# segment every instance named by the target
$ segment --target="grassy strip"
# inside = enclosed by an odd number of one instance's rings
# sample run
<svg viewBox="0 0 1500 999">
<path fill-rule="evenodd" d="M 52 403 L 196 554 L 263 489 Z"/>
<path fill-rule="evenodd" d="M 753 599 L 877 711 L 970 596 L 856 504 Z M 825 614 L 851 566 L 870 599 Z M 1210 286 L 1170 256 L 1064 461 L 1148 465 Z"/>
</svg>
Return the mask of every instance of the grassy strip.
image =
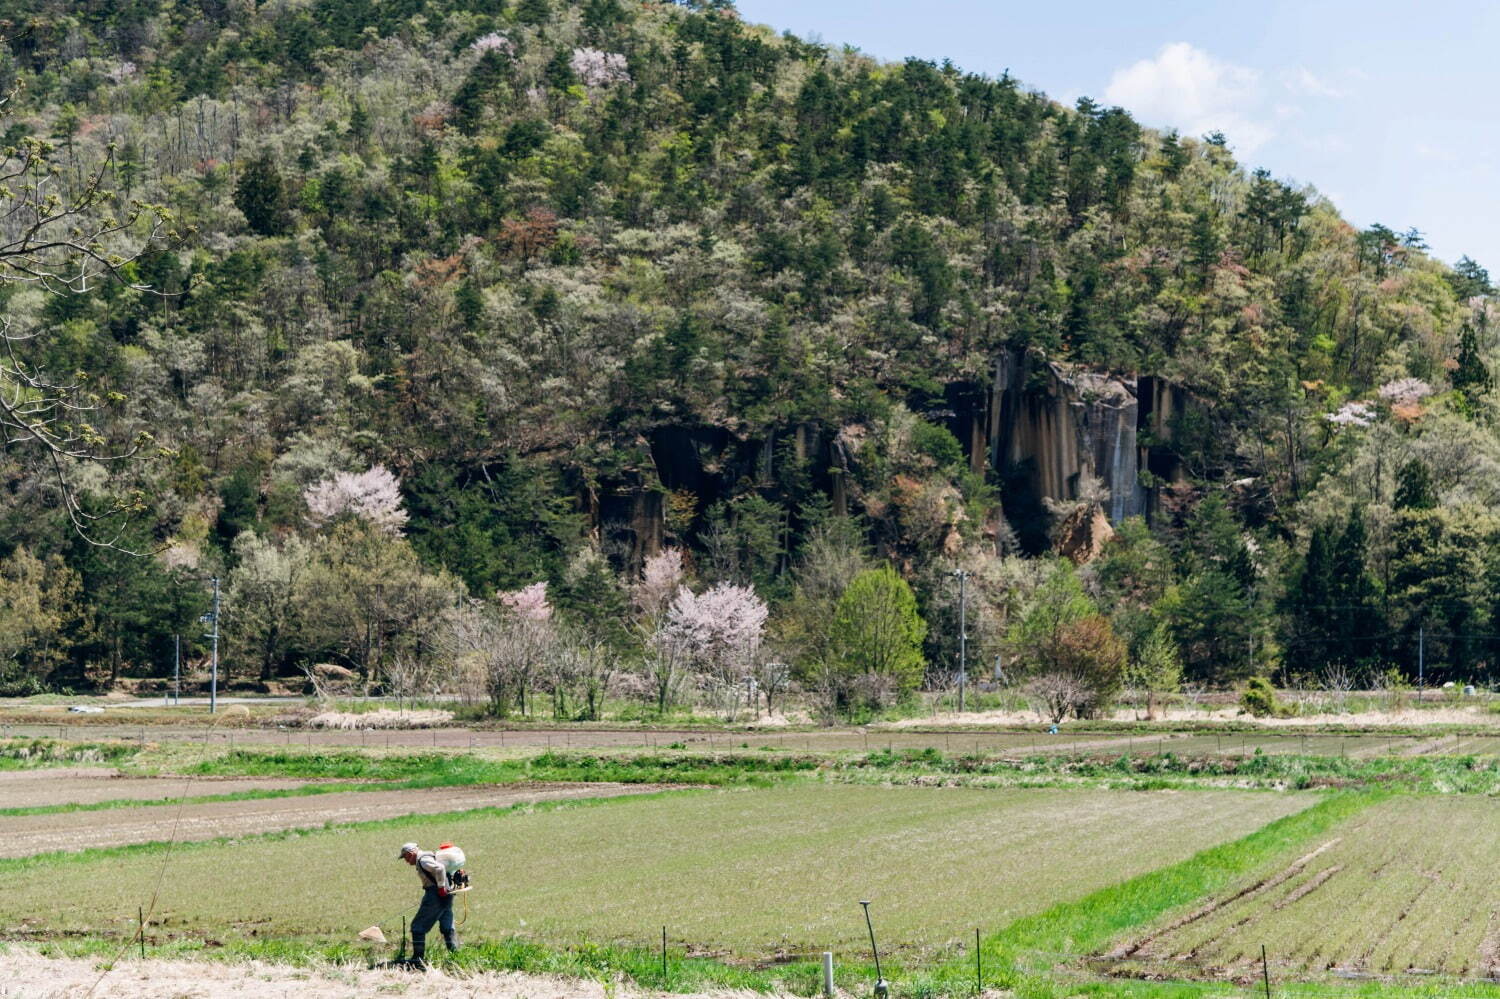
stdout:
<svg viewBox="0 0 1500 999">
<path fill-rule="evenodd" d="M 1394 789 L 1416 792 L 1482 794 L 1500 793 L 1500 758 L 1468 756 L 1387 756 L 1353 757 L 1257 753 L 1247 756 L 1212 755 L 1188 757 L 1169 752 L 1150 755 L 1114 755 L 1110 753 L 1073 757 L 1052 754 L 1002 760 L 985 753 L 947 755 L 935 749 L 875 751 L 836 764 L 841 771 L 855 773 L 868 769 L 882 775 L 948 774 L 965 777 L 1068 778 L 1142 789 L 1186 788 L 1194 786 L 1223 786 L 1306 789 Z"/>
<path fill-rule="evenodd" d="M 79 743 L 49 739 L 0 739 L 0 770 L 19 770 L 65 766 L 113 764 L 127 760 L 139 752 L 139 746 L 120 742 L 87 742 Z"/>
<path fill-rule="evenodd" d="M 604 781 L 634 783 L 691 783 L 717 785 L 765 785 L 779 777 L 813 772 L 831 762 L 828 756 L 809 754 L 752 755 L 684 753 L 609 754 L 547 751 L 526 759 L 496 760 L 470 754 L 421 753 L 406 755 L 369 756 L 356 751 L 293 753 L 278 751 L 235 750 L 188 768 L 189 774 L 263 776 L 409 781 L 426 787 L 518 781 Z"/>
<path fill-rule="evenodd" d="M 462 754 L 425 754 L 373 757 L 354 752 L 296 753 L 235 750 L 185 769 L 189 776 L 249 776 L 326 779 L 332 782 L 297 788 L 249 790 L 162 800 L 114 799 L 102 802 L 0 808 L 0 817 L 106 810 L 127 807 L 151 807 L 307 796 L 338 792 L 365 792 L 537 782 L 679 783 L 718 786 L 765 786 L 814 772 L 826 761 L 818 757 L 750 758 L 750 766 L 736 759 L 700 756 L 667 756 L 647 758 L 608 758 L 583 754 L 543 754 L 531 759 L 498 761 Z"/>
</svg>

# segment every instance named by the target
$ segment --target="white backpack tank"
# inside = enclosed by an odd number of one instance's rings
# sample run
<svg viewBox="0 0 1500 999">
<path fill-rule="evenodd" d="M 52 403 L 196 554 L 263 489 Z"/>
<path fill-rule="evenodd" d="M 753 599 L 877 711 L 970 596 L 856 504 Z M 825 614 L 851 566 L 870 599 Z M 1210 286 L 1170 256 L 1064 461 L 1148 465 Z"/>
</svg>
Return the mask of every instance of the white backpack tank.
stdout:
<svg viewBox="0 0 1500 999">
<path fill-rule="evenodd" d="M 444 865 L 446 871 L 450 875 L 463 868 L 466 862 L 466 857 L 461 848 L 451 844 L 441 847 L 435 854 L 436 858 Z"/>
</svg>

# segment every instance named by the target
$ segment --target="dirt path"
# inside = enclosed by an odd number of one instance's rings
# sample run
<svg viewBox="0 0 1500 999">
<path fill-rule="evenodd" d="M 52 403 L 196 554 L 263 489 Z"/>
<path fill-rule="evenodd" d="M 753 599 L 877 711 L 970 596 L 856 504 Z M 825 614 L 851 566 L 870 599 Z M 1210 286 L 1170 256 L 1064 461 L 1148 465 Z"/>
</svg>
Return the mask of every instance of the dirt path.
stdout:
<svg viewBox="0 0 1500 999">
<path fill-rule="evenodd" d="M 95 960 L 41 957 L 28 948 L 11 947 L 0 960 L 0 996 L 30 999 L 78 999 L 92 992 L 93 999 L 317 999 L 359 999 L 379 995 L 399 995 L 407 999 L 459 999 L 463 997 L 494 999 L 640 999 L 660 995 L 623 985 L 508 972 L 490 972 L 455 978 L 438 971 L 418 973 L 345 966 L 294 968 L 257 962 L 233 963 L 124 959 L 106 973 Z M 776 999 L 756 993 L 723 992 L 711 994 L 717 999 Z M 695 999 L 689 994 L 672 999 Z"/>
<path fill-rule="evenodd" d="M 660 785 L 580 784 L 499 785 L 457 788 L 354 792 L 185 805 L 179 808 L 169 804 L 90 811 L 0 818 L 0 838 L 10 856 L 168 840 L 175 829 L 178 841 L 199 840 L 231 835 L 249 835 L 295 828 L 316 828 L 324 825 L 573 798 L 618 796 L 660 790 Z"/>
<path fill-rule="evenodd" d="M 164 801 L 178 799 L 188 787 L 191 796 L 203 796 L 251 790 L 281 790 L 297 788 L 313 782 L 302 779 L 278 778 L 194 778 L 191 782 L 185 777 L 125 777 L 112 768 L 45 768 L 36 770 L 0 771 L 0 808 L 14 808 L 93 803 L 117 800 Z"/>
</svg>

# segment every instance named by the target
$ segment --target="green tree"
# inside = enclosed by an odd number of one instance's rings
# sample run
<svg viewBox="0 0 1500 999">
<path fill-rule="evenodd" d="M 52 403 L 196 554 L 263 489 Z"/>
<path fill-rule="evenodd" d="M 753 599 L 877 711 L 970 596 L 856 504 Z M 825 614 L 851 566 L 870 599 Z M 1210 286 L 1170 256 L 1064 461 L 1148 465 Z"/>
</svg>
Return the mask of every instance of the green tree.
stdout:
<svg viewBox="0 0 1500 999">
<path fill-rule="evenodd" d="M 1013 625 L 1007 640 L 1019 675 L 1026 679 L 1029 692 L 1045 705 L 1054 723 L 1072 713 L 1082 717 L 1093 715 L 1108 705 L 1123 683 L 1128 655 L 1126 647 L 1086 594 L 1071 563 L 1060 561 L 1053 563 L 1050 574 L 1034 594 L 1030 606 Z"/>
<path fill-rule="evenodd" d="M 264 236 L 281 235 L 287 229 L 286 206 L 287 196 L 283 180 L 269 149 L 263 149 L 243 170 L 234 190 L 234 203 L 244 216 L 252 232 Z"/>
<path fill-rule="evenodd" d="M 1125 684 L 1147 693 L 1147 718 L 1156 718 L 1163 699 L 1181 690 L 1182 666 L 1176 643 L 1164 621 L 1151 630 L 1131 653 L 1125 671 Z"/>
<path fill-rule="evenodd" d="M 1492 376 L 1482 357 L 1480 338 L 1485 326 L 1485 309 L 1479 309 L 1472 321 L 1465 321 L 1461 329 L 1457 364 L 1451 375 L 1451 383 L 1455 389 L 1464 392 L 1466 396 L 1479 396 L 1488 392 L 1492 386 Z"/>
<path fill-rule="evenodd" d="M 299 631 L 302 608 L 298 598 L 300 579 L 309 567 L 310 555 L 307 545 L 294 535 L 279 546 L 247 529 L 236 537 L 233 548 L 237 564 L 228 577 L 223 604 L 224 627 L 229 655 L 244 657 L 262 680 L 270 680 L 277 674 L 291 643 Z"/>
<path fill-rule="evenodd" d="M 854 577 L 836 605 L 830 627 L 830 653 L 848 692 L 852 692 L 858 680 L 871 680 L 890 687 L 897 695 L 911 692 L 922 682 L 925 664 L 920 650 L 928 628 L 918 612 L 915 596 L 910 587 L 889 565 L 863 571 Z M 854 707 L 845 693 L 846 710 Z"/>
<path fill-rule="evenodd" d="M 1215 494 L 1201 501 L 1186 524 L 1184 549 L 1181 561 L 1182 582 L 1168 589 L 1157 606 L 1157 612 L 1170 623 L 1182 653 L 1187 678 L 1224 686 L 1261 671 L 1270 664 L 1269 645 L 1271 619 L 1267 588 L 1260 585 L 1259 571 L 1242 526 L 1238 524 L 1223 497 Z"/>
</svg>

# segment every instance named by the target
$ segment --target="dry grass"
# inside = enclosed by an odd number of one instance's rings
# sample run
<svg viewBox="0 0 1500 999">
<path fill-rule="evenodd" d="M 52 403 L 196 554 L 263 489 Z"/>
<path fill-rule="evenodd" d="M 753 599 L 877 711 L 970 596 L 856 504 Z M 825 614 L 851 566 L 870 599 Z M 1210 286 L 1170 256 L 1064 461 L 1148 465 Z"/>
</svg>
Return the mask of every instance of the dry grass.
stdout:
<svg viewBox="0 0 1500 999">
<path fill-rule="evenodd" d="M 376 730 L 425 729 L 449 725 L 454 717 L 451 711 L 435 709 L 425 709 L 401 711 L 381 709 L 367 712 L 323 711 L 308 720 L 306 724 L 311 728 L 344 730 L 348 731 L 364 729 Z"/>
<path fill-rule="evenodd" d="M 92 994 L 97 999 L 215 999 L 229 995 L 241 999 L 349 999 L 366 996 L 397 995 L 410 999 L 540 999 L 637 999 L 655 994 L 626 984 L 507 972 L 486 972 L 460 976 L 434 970 L 427 973 L 337 965 L 292 968 L 258 961 L 235 963 L 127 958 L 106 971 L 94 960 L 41 956 L 31 948 L 11 947 L 0 960 L 0 995 L 45 999 L 79 999 L 98 983 Z M 773 999 L 760 993 L 722 991 L 701 994 L 696 999 Z M 695 999 L 691 994 L 673 999 Z"/>
</svg>

